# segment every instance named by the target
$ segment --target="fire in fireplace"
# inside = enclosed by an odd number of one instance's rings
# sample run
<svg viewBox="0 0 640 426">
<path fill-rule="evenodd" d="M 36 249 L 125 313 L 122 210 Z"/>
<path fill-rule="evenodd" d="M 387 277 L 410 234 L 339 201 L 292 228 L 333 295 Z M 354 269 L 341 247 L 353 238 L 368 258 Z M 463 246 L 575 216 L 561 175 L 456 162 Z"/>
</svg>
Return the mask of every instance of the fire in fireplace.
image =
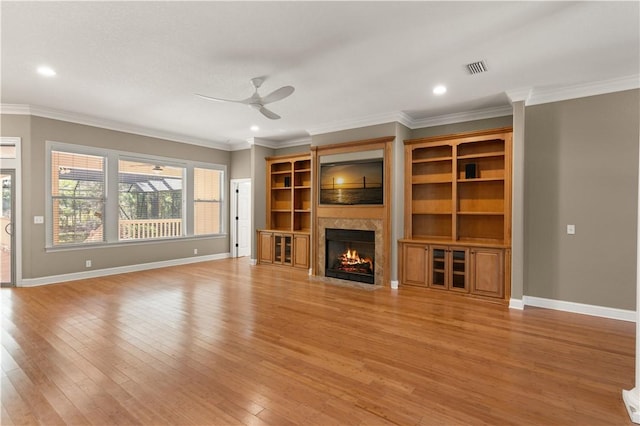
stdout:
<svg viewBox="0 0 640 426">
<path fill-rule="evenodd" d="M 375 232 L 363 230 L 326 229 L 325 235 L 326 241 L 326 249 L 325 256 L 326 259 L 325 276 L 372 284 L 375 282 L 374 268 L 375 248 Z"/>
</svg>

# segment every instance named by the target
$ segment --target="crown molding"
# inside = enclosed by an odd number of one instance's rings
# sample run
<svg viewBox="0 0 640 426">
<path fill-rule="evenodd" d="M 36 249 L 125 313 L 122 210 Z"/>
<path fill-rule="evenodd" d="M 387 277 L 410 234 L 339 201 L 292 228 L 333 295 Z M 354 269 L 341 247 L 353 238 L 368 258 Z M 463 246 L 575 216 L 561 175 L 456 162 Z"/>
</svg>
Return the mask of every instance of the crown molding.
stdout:
<svg viewBox="0 0 640 426">
<path fill-rule="evenodd" d="M 58 110 L 37 106 L 17 104 L 0 104 L 0 113 L 4 114 L 37 116 L 39 117 L 58 120 L 96 127 L 111 130 L 118 131 L 177 142 L 190 144 L 227 151 L 231 150 L 229 144 L 210 140 L 206 140 L 159 130 L 136 126 L 82 114 Z"/>
<path fill-rule="evenodd" d="M 512 115 L 513 113 L 512 107 L 510 105 L 506 106 L 502 106 L 471 111 L 443 115 L 421 119 L 414 120 L 409 128 L 413 129 L 464 122 Z"/>
<path fill-rule="evenodd" d="M 307 130 L 311 136 L 316 135 L 364 127 L 389 123 L 394 122 L 398 122 L 410 128 L 411 128 L 412 118 L 404 112 L 393 112 L 391 113 L 385 113 L 361 117 L 356 119 L 342 120 L 326 124 L 321 126 L 309 128 Z"/>
<path fill-rule="evenodd" d="M 278 148 L 284 148 L 305 145 L 310 145 L 311 143 L 311 136 L 309 135 L 310 136 L 306 136 L 298 138 L 285 141 L 278 142 Z"/>
<path fill-rule="evenodd" d="M 526 88 L 522 88 L 518 89 L 508 90 L 505 92 L 507 96 L 512 104 L 516 102 L 525 101 L 525 103 L 529 99 L 531 95 L 532 90 L 531 86 Z"/>
<path fill-rule="evenodd" d="M 252 141 L 246 140 L 248 141 L 243 141 L 231 142 L 229 143 L 230 151 L 237 151 L 249 149 L 253 145 Z"/>
<path fill-rule="evenodd" d="M 512 103 L 518 101 L 525 101 L 525 106 L 530 106 L 574 99 L 585 97 L 636 89 L 640 88 L 640 73 L 633 75 L 607 80 L 550 88 L 538 88 L 534 87 L 511 90 L 507 91 L 506 93 Z"/>
<path fill-rule="evenodd" d="M 278 142 L 268 139 L 264 138 L 254 137 L 249 143 L 252 145 L 257 145 L 262 146 L 267 148 L 276 149 L 280 147 L 277 143 Z"/>
</svg>

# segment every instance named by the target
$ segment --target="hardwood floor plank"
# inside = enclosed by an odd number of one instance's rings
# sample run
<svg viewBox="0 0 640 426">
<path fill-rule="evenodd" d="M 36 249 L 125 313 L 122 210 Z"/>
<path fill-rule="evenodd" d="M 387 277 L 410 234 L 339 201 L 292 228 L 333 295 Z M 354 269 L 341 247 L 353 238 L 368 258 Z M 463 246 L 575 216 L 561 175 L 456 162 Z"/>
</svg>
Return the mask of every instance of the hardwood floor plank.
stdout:
<svg viewBox="0 0 640 426">
<path fill-rule="evenodd" d="M 415 425 L 484 424 L 505 425 L 630 424 L 619 391 L 633 387 L 635 359 L 635 324 L 531 307 L 521 311 L 409 287 L 394 290 L 331 284 L 300 271 L 249 264 L 248 259 L 227 259 L 32 288 L 0 289 L 2 324 L 2 424 L 199 425 L 381 425 L 392 424 Z"/>
</svg>

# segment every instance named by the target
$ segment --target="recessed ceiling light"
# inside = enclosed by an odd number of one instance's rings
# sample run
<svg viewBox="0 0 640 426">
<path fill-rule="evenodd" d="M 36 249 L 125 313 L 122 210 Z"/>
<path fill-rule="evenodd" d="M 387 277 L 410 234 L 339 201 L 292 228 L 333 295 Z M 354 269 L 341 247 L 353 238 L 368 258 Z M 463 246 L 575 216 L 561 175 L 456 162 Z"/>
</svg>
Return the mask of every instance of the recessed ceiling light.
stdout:
<svg viewBox="0 0 640 426">
<path fill-rule="evenodd" d="M 55 76 L 56 75 L 56 71 L 50 67 L 48 66 L 40 66 L 39 68 L 38 66 L 37 72 L 41 75 L 49 77 Z"/>
<path fill-rule="evenodd" d="M 447 89 L 446 86 L 442 85 L 438 85 L 434 87 L 433 92 L 436 95 L 441 95 L 445 93 L 446 93 Z"/>
<path fill-rule="evenodd" d="M 259 127 L 256 125 L 252 125 L 250 128 L 251 131 L 255 132 L 259 131 Z"/>
</svg>

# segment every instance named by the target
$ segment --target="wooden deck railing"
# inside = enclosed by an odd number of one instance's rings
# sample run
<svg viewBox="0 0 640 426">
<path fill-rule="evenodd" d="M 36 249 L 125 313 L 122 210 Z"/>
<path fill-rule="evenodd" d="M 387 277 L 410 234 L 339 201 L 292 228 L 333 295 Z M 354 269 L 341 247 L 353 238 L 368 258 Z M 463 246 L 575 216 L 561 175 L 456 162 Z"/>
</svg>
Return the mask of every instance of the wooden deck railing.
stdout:
<svg viewBox="0 0 640 426">
<path fill-rule="evenodd" d="M 158 219 L 136 220 L 121 220 L 119 222 L 119 236 L 121 240 L 134 239 L 146 239 L 168 237 L 176 237 L 182 235 L 182 219 Z"/>
</svg>

